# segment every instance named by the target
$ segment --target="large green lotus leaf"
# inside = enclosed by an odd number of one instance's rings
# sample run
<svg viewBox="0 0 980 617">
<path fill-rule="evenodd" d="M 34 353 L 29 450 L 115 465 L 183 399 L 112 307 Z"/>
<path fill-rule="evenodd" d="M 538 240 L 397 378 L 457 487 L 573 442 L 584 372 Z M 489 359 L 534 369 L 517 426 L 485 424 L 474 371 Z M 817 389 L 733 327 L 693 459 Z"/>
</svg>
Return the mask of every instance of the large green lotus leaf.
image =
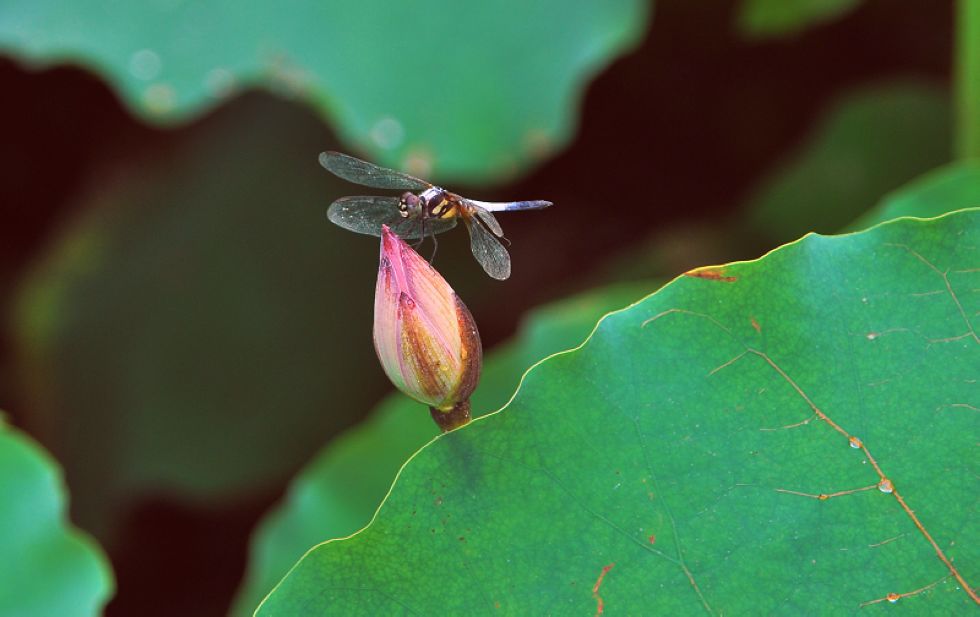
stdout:
<svg viewBox="0 0 980 617">
<path fill-rule="evenodd" d="M 99 175 L 98 185 L 79 199 L 80 217 L 66 227 L 22 288 L 13 325 L 30 412 L 24 420 L 65 466 L 80 523 L 107 541 L 111 519 L 140 497 L 165 495 L 204 506 L 275 486 L 293 474 L 330 437 L 348 426 L 388 390 L 370 343 L 372 300 L 378 245 L 369 238 L 344 232 L 329 224 L 324 213 L 329 200 L 351 190 L 317 166 L 316 155 L 329 142 L 312 117 L 264 97 L 249 97 L 225 108 L 173 143 L 163 154 Z"/>
<path fill-rule="evenodd" d="M 0 13 L 0 49 L 40 65 L 69 61 L 92 68 L 108 80 L 131 108 L 150 121 L 171 122 L 192 118 L 243 87 L 264 86 L 305 99 L 333 124 L 345 142 L 386 163 L 426 172 L 433 168 L 443 177 L 488 178 L 508 174 L 565 144 L 571 137 L 579 101 L 588 80 L 618 55 L 637 43 L 645 31 L 651 9 L 647 0 L 589 2 L 492 0 L 485 2 L 457 2 L 452 0 L 324 2 L 291 1 L 244 6 L 233 0 L 203 2 L 79 0 L 67 4 L 59 0 L 6 0 Z"/>
<path fill-rule="evenodd" d="M 945 95 L 935 88 L 912 82 L 895 82 L 850 93 L 835 104 L 816 125 L 796 156 L 790 158 L 757 188 L 747 201 L 748 225 L 775 243 L 782 243 L 811 231 L 832 234 L 854 220 L 871 204 L 876 203 L 882 196 L 918 176 L 948 161 L 950 149 L 949 130 L 950 114 Z"/>
<path fill-rule="evenodd" d="M 71 527 L 68 521 L 66 492 L 57 463 L 33 441 L 8 425 L 0 415 L 0 582 L 0 615 L 23 617 L 65 617 L 99 615 L 113 591 L 114 583 L 110 567 L 100 548 L 86 535 Z"/>
<path fill-rule="evenodd" d="M 259 607 L 259 616 L 315 614 L 589 614 L 851 614 L 878 614 L 889 608 L 916 614 L 961 614 L 975 604 L 940 554 L 972 585 L 980 574 L 980 528 L 975 523 L 980 477 L 976 455 L 980 341 L 973 323 L 980 308 L 980 209 L 929 220 L 900 219 L 860 233 L 835 237 L 810 235 L 758 259 L 679 278 L 642 302 L 605 317 L 581 348 L 548 358 L 529 371 L 509 406 L 430 442 L 406 463 L 371 524 L 350 538 L 325 543 L 309 551 Z M 884 599 L 898 593 L 896 608 Z"/>
<path fill-rule="evenodd" d="M 861 4 L 861 0 L 742 0 L 737 17 L 737 25 L 740 32 L 747 37 L 764 38 L 795 34 L 805 29 L 837 18 L 853 10 Z"/>
<path fill-rule="evenodd" d="M 438 432 L 424 407 L 400 394 L 395 394 L 382 403 L 370 419 L 326 446 L 316 458 L 293 482 L 283 503 L 270 513 L 256 531 L 252 541 L 250 567 L 232 612 L 236 615 L 250 615 L 261 600 L 309 548 L 325 540 L 349 535 L 365 525 L 382 500 L 400 465 Z M 603 314 L 622 307 L 657 287 L 652 281 L 614 285 L 589 292 L 533 310 L 516 340 L 498 347 L 487 356 L 481 382 L 472 399 L 475 413 L 481 415 L 499 408 L 510 398 L 523 372 L 537 360 L 580 343 Z"/>
<path fill-rule="evenodd" d="M 848 227 L 852 230 L 863 229 L 885 221 L 905 216 L 924 218 L 934 217 L 955 210 L 980 206 L 980 162 L 973 160 L 966 160 L 951 164 L 925 174 L 883 198 L 878 205 Z"/>
</svg>

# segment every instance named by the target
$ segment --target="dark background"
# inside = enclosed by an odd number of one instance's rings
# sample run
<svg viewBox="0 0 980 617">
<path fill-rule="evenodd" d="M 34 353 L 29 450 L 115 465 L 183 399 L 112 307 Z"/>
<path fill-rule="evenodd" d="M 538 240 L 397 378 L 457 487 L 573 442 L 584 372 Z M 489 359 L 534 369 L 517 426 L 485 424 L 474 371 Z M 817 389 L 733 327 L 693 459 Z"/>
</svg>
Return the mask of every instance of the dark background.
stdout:
<svg viewBox="0 0 980 617">
<path fill-rule="evenodd" d="M 608 264 L 626 258 L 640 247 L 660 242 L 659 263 L 641 266 L 636 272 L 649 276 L 672 276 L 693 266 L 757 256 L 781 240 L 746 228 L 729 234 L 751 190 L 808 135 L 816 120 L 839 95 L 857 86 L 910 76 L 948 89 L 950 76 L 952 4 L 930 0 L 871 0 L 841 19 L 791 37 L 762 42 L 744 41 L 733 28 L 735 4 L 667 0 L 657 3 L 651 28 L 640 48 L 618 60 L 587 87 L 577 136 L 571 146 L 513 185 L 489 187 L 449 187 L 481 199 L 546 198 L 557 204 L 546 216 L 502 217 L 515 266 L 503 300 L 491 301 L 490 292 L 471 291 L 471 304 L 487 349 L 511 335 L 527 308 L 610 279 Z M 151 129 L 128 114 L 107 86 L 91 73 L 67 66 L 32 73 L 8 58 L 0 58 L 2 140 L 0 144 L 0 203 L 4 208 L 0 234 L 0 302 L 9 310 L 17 283 L 74 213 L 77 196 L 101 170 L 132 161 L 154 161 L 238 108 L 255 106 L 273 117 L 292 116 L 311 134 L 333 142 L 328 128 L 300 103 L 281 100 L 267 93 L 247 93 L 190 124 L 174 130 Z M 245 568 L 248 535 L 265 510 L 280 497 L 288 478 L 222 504 L 191 504 L 162 495 L 142 495 L 120 518 L 113 542 L 106 544 L 117 578 L 117 594 L 108 607 L 107 615 L 220 614 L 227 606 Z M 0 340 L 0 408 L 10 411 L 13 422 L 30 430 L 32 407 L 19 382 L 11 331 L 5 329 Z M 336 432 L 359 421 L 371 408 L 353 409 L 327 432 L 311 436 L 311 444 L 326 444 Z M 440 247 L 440 261 L 466 257 L 465 238 L 455 237 Z M 369 303 L 375 265 L 367 260 L 364 306 Z M 322 209 L 339 195 L 322 194 Z M 370 330 L 370 316 L 352 326 Z M 65 470 L 71 489 L 73 469 Z"/>
</svg>

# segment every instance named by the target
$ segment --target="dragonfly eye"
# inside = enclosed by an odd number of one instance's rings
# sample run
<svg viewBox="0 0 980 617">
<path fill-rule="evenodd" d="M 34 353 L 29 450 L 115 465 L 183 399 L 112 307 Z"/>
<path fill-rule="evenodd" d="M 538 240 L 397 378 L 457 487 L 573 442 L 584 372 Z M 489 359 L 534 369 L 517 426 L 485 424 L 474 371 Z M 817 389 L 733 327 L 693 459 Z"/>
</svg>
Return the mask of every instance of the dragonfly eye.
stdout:
<svg viewBox="0 0 980 617">
<path fill-rule="evenodd" d="M 402 217 L 407 218 L 420 216 L 426 204 L 425 198 L 410 192 L 406 192 L 401 197 L 399 201 L 399 209 Z"/>
<path fill-rule="evenodd" d="M 418 210 L 419 206 L 420 198 L 416 195 L 410 192 L 404 192 L 399 199 L 399 210 L 402 216 L 403 217 L 407 217 L 412 213 Z"/>
</svg>

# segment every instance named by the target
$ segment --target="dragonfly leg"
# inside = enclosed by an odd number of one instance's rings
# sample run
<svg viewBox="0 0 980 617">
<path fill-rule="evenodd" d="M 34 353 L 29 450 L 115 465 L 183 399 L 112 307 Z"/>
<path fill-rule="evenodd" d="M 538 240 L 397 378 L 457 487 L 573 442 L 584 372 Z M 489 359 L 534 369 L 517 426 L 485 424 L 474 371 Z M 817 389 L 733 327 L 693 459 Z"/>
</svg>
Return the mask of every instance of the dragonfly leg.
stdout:
<svg viewBox="0 0 980 617">
<path fill-rule="evenodd" d="M 425 238 L 425 217 L 419 219 L 419 235 L 418 240 L 411 246 L 417 250 L 424 242 Z"/>
<path fill-rule="evenodd" d="M 434 262 L 438 247 L 438 241 L 435 233 L 431 233 L 430 235 L 432 239 L 433 243 L 433 250 L 429 260 L 429 264 L 432 265 Z"/>
</svg>

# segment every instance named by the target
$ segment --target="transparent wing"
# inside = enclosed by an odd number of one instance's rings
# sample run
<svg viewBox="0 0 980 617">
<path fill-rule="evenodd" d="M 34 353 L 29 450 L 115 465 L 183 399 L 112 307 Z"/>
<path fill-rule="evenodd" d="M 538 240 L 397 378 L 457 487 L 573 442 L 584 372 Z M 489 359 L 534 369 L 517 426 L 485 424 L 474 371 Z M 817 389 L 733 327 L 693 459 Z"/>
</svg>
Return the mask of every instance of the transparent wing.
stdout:
<svg viewBox="0 0 980 617">
<path fill-rule="evenodd" d="M 354 183 L 373 188 L 394 189 L 422 190 L 431 187 L 430 183 L 407 174 L 375 165 L 371 163 L 333 150 L 319 154 L 319 161 L 322 166 L 336 176 Z"/>
<path fill-rule="evenodd" d="M 489 229 L 493 234 L 499 238 L 503 237 L 503 232 L 499 223 L 495 218 L 492 213 L 478 206 L 471 209 L 475 214 Z"/>
<path fill-rule="evenodd" d="M 381 235 L 381 226 L 386 225 L 397 235 L 403 239 L 420 239 L 423 233 L 427 235 L 441 233 L 453 228 L 456 224 L 456 219 L 426 219 L 424 231 L 420 218 L 403 218 L 398 208 L 399 198 L 391 196 L 355 196 L 341 198 L 332 203 L 327 212 L 328 219 L 335 224 L 353 232 L 377 236 Z"/>
<path fill-rule="evenodd" d="M 511 275 L 511 260 L 506 249 L 495 236 L 482 225 L 477 218 L 463 217 L 469 232 L 471 241 L 471 249 L 474 256 L 490 277 L 499 280 L 506 280 Z"/>
<path fill-rule="evenodd" d="M 393 232 L 401 238 L 407 240 L 415 240 L 427 236 L 443 233 L 455 227 L 457 222 L 456 218 L 448 219 L 436 219 L 430 218 L 425 220 L 424 227 L 418 218 L 403 218 L 399 216 L 398 220 L 386 223 Z"/>
<path fill-rule="evenodd" d="M 485 210 L 489 212 L 496 212 L 515 211 L 543 209 L 553 205 L 551 201 L 538 200 L 503 202 L 487 202 L 475 200 L 463 199 L 469 204 Z"/>
</svg>

